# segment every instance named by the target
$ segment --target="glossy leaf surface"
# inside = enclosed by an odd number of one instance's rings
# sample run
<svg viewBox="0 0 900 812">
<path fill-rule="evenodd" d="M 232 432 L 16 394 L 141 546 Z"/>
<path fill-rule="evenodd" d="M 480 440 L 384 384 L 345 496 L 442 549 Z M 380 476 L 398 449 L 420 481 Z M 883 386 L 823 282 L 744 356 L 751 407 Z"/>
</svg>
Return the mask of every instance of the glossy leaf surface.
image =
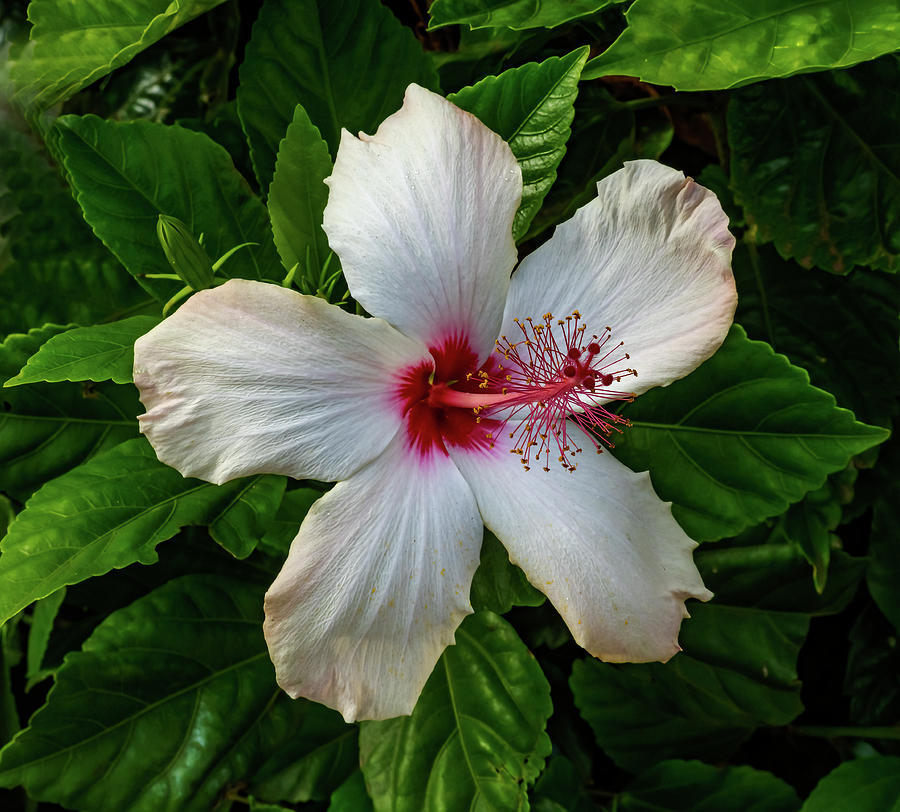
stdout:
<svg viewBox="0 0 900 812">
<path fill-rule="evenodd" d="M 436 0 L 429 8 L 431 19 L 430 28 L 453 24 L 466 24 L 471 28 L 506 27 L 516 30 L 546 27 L 551 28 L 598 11 L 612 4 L 615 0 Z"/>
<path fill-rule="evenodd" d="M 801 808 L 801 812 L 838 812 L 849 809 L 859 812 L 897 812 L 900 808 L 900 758 L 891 756 L 874 756 L 843 763 L 819 782 Z"/>
</svg>

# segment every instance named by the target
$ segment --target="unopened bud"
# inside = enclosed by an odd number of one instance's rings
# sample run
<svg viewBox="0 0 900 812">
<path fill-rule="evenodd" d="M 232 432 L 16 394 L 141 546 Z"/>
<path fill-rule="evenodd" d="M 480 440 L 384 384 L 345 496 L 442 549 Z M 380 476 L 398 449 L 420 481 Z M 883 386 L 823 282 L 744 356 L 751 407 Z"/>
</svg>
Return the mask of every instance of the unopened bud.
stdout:
<svg viewBox="0 0 900 812">
<path fill-rule="evenodd" d="M 175 273 L 193 290 L 200 290 L 212 287 L 214 279 L 211 261 L 203 248 L 185 224 L 177 218 L 161 214 L 158 216 L 157 235 L 167 259 Z"/>
</svg>

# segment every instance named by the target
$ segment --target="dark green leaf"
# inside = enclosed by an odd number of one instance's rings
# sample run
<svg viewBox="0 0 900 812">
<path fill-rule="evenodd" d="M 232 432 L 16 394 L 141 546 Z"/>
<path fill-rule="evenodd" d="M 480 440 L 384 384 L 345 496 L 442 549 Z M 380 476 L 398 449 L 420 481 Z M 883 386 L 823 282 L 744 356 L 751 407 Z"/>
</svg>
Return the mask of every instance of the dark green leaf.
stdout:
<svg viewBox="0 0 900 812">
<path fill-rule="evenodd" d="M 613 665 L 592 659 L 576 661 L 570 683 L 580 712 L 591 725 L 601 747 L 624 769 L 640 771 L 663 759 L 680 756 L 721 760 L 759 725 L 786 725 L 802 711 L 795 663 L 807 631 L 809 616 L 729 606 L 690 604 L 691 618 L 682 625 L 681 644 L 684 650 L 667 663 Z"/>
<path fill-rule="evenodd" d="M 137 435 L 137 424 L 134 418 L 140 408 L 135 389 L 105 383 L 95 384 L 38 384 L 3 391 L 0 398 L 0 488 L 23 502 L 35 488 L 99 453 Z M 0 347 L 0 381 L 16 374 L 43 343 L 66 328 L 49 325 L 43 328 L 31 330 L 27 335 L 13 334 Z"/>
<path fill-rule="evenodd" d="M 588 52 L 587 47 L 578 49 L 563 57 L 552 57 L 538 64 L 531 63 L 485 79 L 448 97 L 454 103 L 475 115 L 508 143 L 522 170 L 524 188 L 522 200 L 513 225 L 513 236 L 518 240 L 524 235 L 556 177 L 556 170 L 564 155 L 572 121 L 579 80 Z"/>
<path fill-rule="evenodd" d="M 182 24 L 219 4 L 224 0 L 181 0 L 175 3 L 158 0 L 85 0 L 61 5 L 53 0 L 33 0 L 28 8 L 29 18 L 34 25 L 31 35 L 33 46 L 12 68 L 20 103 L 46 109 L 72 95 L 80 89 L 129 61 L 132 57 Z"/>
<path fill-rule="evenodd" d="M 250 477 L 240 480 L 242 487 L 234 493 L 228 505 L 220 511 L 209 524 L 209 532 L 213 539 L 237 558 L 244 558 L 250 555 L 267 531 L 282 501 L 286 486 L 285 476 L 269 475 Z"/>
<path fill-rule="evenodd" d="M 881 610 L 894 625 L 896 629 L 900 631 L 900 557 L 900 482 L 893 480 L 888 486 L 885 493 L 876 503 L 872 522 L 870 548 L 870 563 L 867 573 L 867 582 L 870 593 Z"/>
<path fill-rule="evenodd" d="M 617 809 L 621 812 L 798 812 L 800 801 L 792 787 L 770 773 L 744 766 L 720 768 L 693 761 L 670 760 L 660 763 L 639 775 L 617 799 Z"/>
<path fill-rule="evenodd" d="M 237 97 L 239 113 L 251 147 L 252 160 L 262 189 L 268 188 L 274 170 L 277 150 L 299 102 L 321 133 L 332 153 L 336 153 L 342 127 L 354 134 L 360 131 L 373 132 L 381 121 L 400 106 L 406 86 L 412 82 L 436 90 L 437 75 L 415 38 L 376 0 L 269 0 L 263 7 L 253 29 L 241 70 Z"/>
<path fill-rule="evenodd" d="M 26 676 L 29 687 L 42 679 L 49 672 L 43 672 L 43 663 L 52 629 L 58 613 L 66 594 L 66 588 L 64 587 L 45 598 L 36 602 L 32 612 L 27 644 L 26 663 L 27 667 Z"/>
<path fill-rule="evenodd" d="M 518 30 L 543 27 L 551 28 L 598 11 L 620 0 L 435 0 L 429 10 L 431 18 L 429 29 L 450 24 L 467 24 L 472 28 L 495 27 L 506 27 Z"/>
<path fill-rule="evenodd" d="M 900 808 L 900 757 L 872 756 L 841 764 L 818 783 L 801 808 L 801 812 L 842 812 L 847 809 L 856 812 L 897 812 Z"/>
<path fill-rule="evenodd" d="M 360 734 L 361 765 L 376 809 L 396 812 L 430 812 L 441 809 L 515 810 L 527 808 L 526 790 L 540 772 L 551 745 L 543 729 L 552 710 L 548 684 L 536 662 L 509 624 L 489 611 L 468 617 L 456 632 L 456 644 L 446 649 L 425 687 L 411 716 L 362 724 Z"/>
<path fill-rule="evenodd" d="M 284 267 L 289 270 L 298 262 L 301 269 L 316 273 L 322 268 L 329 253 L 328 240 L 322 228 L 323 213 L 329 195 L 324 180 L 331 174 L 332 164 L 327 145 L 299 103 L 294 110 L 293 119 L 279 145 L 273 180 L 269 188 L 268 205 L 276 245 Z"/>
<path fill-rule="evenodd" d="M 850 718 L 856 724 L 864 726 L 894 725 L 900 716 L 900 681 L 896 678 L 900 670 L 900 648 L 897 644 L 897 630 L 874 605 L 868 604 L 860 613 L 849 634 L 850 646 L 844 683 L 844 694 L 850 698 Z"/>
<path fill-rule="evenodd" d="M 244 553 L 258 540 L 266 513 L 274 514 L 278 502 L 271 499 L 271 486 L 251 487 L 256 478 L 237 480 L 221 486 L 182 477 L 177 471 L 159 462 L 150 445 L 141 437 L 122 444 L 45 485 L 29 500 L 24 510 L 17 515 L 0 547 L 0 577 L 5 585 L 0 597 L 0 621 L 5 620 L 35 600 L 45 597 L 60 588 L 135 562 L 150 564 L 157 560 L 155 545 L 170 538 L 184 525 L 209 524 L 217 528 L 218 535 Z"/>
<path fill-rule="evenodd" d="M 806 369 L 813 384 L 833 394 L 842 405 L 853 410 L 858 419 L 884 426 L 897 411 L 900 392 L 900 377 L 894 373 L 900 366 L 900 325 L 896 316 L 900 309 L 900 277 L 859 269 L 845 277 L 837 277 L 806 269 L 793 262 L 782 259 L 771 246 L 740 244 L 734 253 L 734 269 L 739 293 L 736 319 L 752 338 L 768 341 L 776 351 L 787 355 L 793 363 Z"/>
<path fill-rule="evenodd" d="M 331 796 L 328 812 L 374 812 L 373 804 L 367 793 L 362 771 L 357 769 Z"/>
<path fill-rule="evenodd" d="M 894 55 L 854 69 L 769 83 L 740 91 L 731 98 L 728 108 L 728 136 L 732 152 L 732 185 L 760 242 L 772 240 L 781 255 L 807 267 L 814 266 L 840 274 L 858 265 L 895 271 L 900 253 L 900 153 L 891 141 L 900 123 L 900 63 Z M 900 21 L 895 9 L 890 12 Z"/>
<path fill-rule="evenodd" d="M 537 606 L 544 602 L 545 597 L 529 583 L 521 569 L 510 562 L 508 553 L 499 540 L 489 531 L 485 529 L 481 552 L 480 563 L 473 579 L 470 593 L 472 606 L 475 611 L 487 610 L 500 614 L 506 614 L 514 605 Z"/>
<path fill-rule="evenodd" d="M 744 0 L 740 3 L 722 3 L 717 0 L 635 0 L 626 15 L 629 26 L 608 50 L 587 64 L 585 79 L 609 75 L 637 76 L 650 83 L 675 86 L 678 90 L 706 90 L 730 88 L 755 81 L 809 71 L 850 66 L 900 48 L 900 22 L 895 5 L 878 0 L 826 0 Z"/>
<path fill-rule="evenodd" d="M 764 343 L 748 340 L 743 330 L 735 324 L 719 351 L 689 376 L 669 386 L 649 391 L 622 411 L 634 424 L 626 429 L 614 453 L 634 470 L 650 470 L 655 490 L 662 499 L 673 502 L 673 515 L 692 537 L 702 540 L 724 538 L 779 512 L 825 482 L 828 474 L 846 467 L 850 457 L 885 440 L 887 430 L 857 422 L 851 412 L 836 407 L 833 396 L 810 385 L 808 375 Z"/>
<path fill-rule="evenodd" d="M 284 558 L 287 554 L 291 543 L 296 536 L 303 520 L 314 502 L 322 496 L 322 491 L 310 488 L 299 488 L 286 492 L 274 518 L 269 523 L 267 531 L 260 541 L 260 547 L 273 555 Z"/>
<path fill-rule="evenodd" d="M 277 688 L 261 631 L 263 587 L 220 576 L 189 576 L 172 581 L 104 620 L 78 653 L 68 654 L 46 704 L 32 719 L 30 725 L 0 755 L 0 786 L 24 783 L 31 797 L 98 812 L 209 812 L 226 788 L 248 781 L 262 762 L 303 736 L 309 712 L 317 713 L 309 703 L 291 700 Z M 346 728 L 335 713 L 320 710 L 331 716 L 333 731 Z"/>
<path fill-rule="evenodd" d="M 128 383 L 132 381 L 133 349 L 134 341 L 160 322 L 155 316 L 136 316 L 108 324 L 76 328 L 52 337 L 41 346 L 17 375 L 7 381 L 4 387 L 41 382 L 82 381 L 87 380 L 99 382 L 112 379 L 115 383 Z"/>
<path fill-rule="evenodd" d="M 179 283 L 144 279 L 142 274 L 171 272 L 156 235 L 159 213 L 180 218 L 197 237 L 204 235 L 204 247 L 213 262 L 235 246 L 248 242 L 258 243 L 240 249 L 224 265 L 219 273 L 229 277 L 279 280 L 282 275 L 264 206 L 251 192 L 244 179 L 237 173 L 226 151 L 201 133 L 146 121 L 120 123 L 89 116 L 64 116 L 57 121 L 58 145 L 87 222 L 127 269 L 160 299 L 167 299 L 177 291 Z"/>
</svg>

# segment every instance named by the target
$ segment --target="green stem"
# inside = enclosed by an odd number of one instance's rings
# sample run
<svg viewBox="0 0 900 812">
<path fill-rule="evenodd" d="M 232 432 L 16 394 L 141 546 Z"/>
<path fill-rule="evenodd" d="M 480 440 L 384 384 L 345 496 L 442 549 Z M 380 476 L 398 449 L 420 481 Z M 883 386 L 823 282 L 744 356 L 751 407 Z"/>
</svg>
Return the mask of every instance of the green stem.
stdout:
<svg viewBox="0 0 900 812">
<path fill-rule="evenodd" d="M 846 737 L 863 738 L 900 740 L 900 725 L 893 726 L 796 726 L 791 728 L 793 732 L 803 735 L 824 738 Z"/>
</svg>

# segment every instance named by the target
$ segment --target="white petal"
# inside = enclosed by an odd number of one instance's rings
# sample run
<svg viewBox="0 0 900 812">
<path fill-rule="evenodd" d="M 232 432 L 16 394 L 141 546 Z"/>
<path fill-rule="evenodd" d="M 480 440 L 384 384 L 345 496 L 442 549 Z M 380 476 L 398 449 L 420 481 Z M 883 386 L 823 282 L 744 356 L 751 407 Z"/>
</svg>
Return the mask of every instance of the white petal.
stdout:
<svg viewBox="0 0 900 812">
<path fill-rule="evenodd" d="M 410 713 L 443 648 L 453 643 L 456 628 L 470 610 L 469 589 L 479 558 L 483 526 L 470 489 L 448 457 L 432 458 L 432 464 L 423 466 L 407 453 L 399 436 L 380 457 L 323 496 L 311 509 L 293 543 L 285 565 L 266 595 L 264 630 L 279 684 L 293 697 L 303 696 L 339 710 L 348 722 L 360 719 L 382 719 Z"/>
<path fill-rule="evenodd" d="M 677 171 L 650 160 L 634 161 L 598 183 L 598 197 L 577 211 L 572 219 L 558 226 L 552 238 L 526 258 L 513 277 L 502 330 L 508 335 L 516 335 L 512 318 L 539 317 L 550 311 L 558 318 L 579 310 L 589 333 L 599 333 L 609 325 L 614 342 L 622 341 L 630 359 L 621 366 L 637 369 L 638 377 L 625 377 L 619 389 L 639 393 L 658 385 L 666 385 L 692 371 L 719 347 L 731 324 L 736 304 L 736 289 L 729 262 L 735 239 L 727 230 L 728 220 L 714 194 Z"/>
<path fill-rule="evenodd" d="M 424 348 L 380 320 L 353 316 L 322 300 L 270 284 L 233 279 L 218 288 L 198 292 L 174 314 L 136 342 L 134 379 L 148 413 L 140 417 L 140 427 L 162 460 L 185 474 L 218 483 L 250 474 L 269 473 L 325 480 L 342 479 L 376 456 L 390 441 L 402 423 L 401 409 L 394 398 L 396 372 L 428 356 Z"/>
<path fill-rule="evenodd" d="M 331 246 L 340 258 L 351 293 L 370 314 L 386 319 L 403 332 L 432 346 L 453 335 L 463 335 L 482 358 L 489 353 L 498 334 L 509 278 L 517 256 L 512 234 L 512 222 L 521 198 L 522 184 L 520 168 L 507 144 L 470 114 L 422 87 L 409 85 L 402 108 L 383 122 L 374 136 L 354 137 L 344 130 L 332 175 L 323 224 Z"/>
<path fill-rule="evenodd" d="M 556 465 L 548 473 L 535 467 L 526 472 L 513 453 L 503 457 L 450 452 L 474 492 L 486 526 L 503 542 L 513 562 L 522 568 L 533 585 L 547 595 L 569 627 L 576 642 L 593 655 L 612 662 L 665 661 L 678 651 L 677 636 L 681 621 L 687 615 L 683 599 L 691 597 L 707 600 L 712 595 L 703 585 L 690 553 L 695 544 L 673 519 L 669 503 L 661 502 L 652 489 L 648 473 L 634 473 L 607 452 L 597 454 L 587 436 L 573 424 L 568 435 L 583 447 L 573 474 Z"/>
</svg>

